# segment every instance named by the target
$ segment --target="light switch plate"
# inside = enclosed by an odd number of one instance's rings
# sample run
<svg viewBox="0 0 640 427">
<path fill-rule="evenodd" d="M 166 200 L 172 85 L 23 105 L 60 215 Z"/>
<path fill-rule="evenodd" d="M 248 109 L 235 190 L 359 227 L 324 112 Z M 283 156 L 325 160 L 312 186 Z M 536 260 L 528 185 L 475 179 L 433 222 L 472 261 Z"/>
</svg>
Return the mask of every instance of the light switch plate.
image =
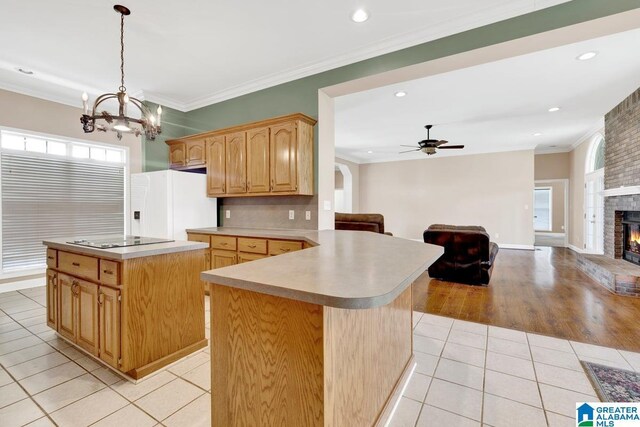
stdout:
<svg viewBox="0 0 640 427">
<path fill-rule="evenodd" d="M 225 210 L 225 218 L 229 219 L 231 215 L 230 210 Z"/>
<path fill-rule="evenodd" d="M 295 218 L 295 211 L 293 210 L 289 210 L 289 220 L 294 220 Z"/>
<path fill-rule="evenodd" d="M 305 214 L 305 218 L 307 221 L 311 220 L 311 211 L 306 211 Z"/>
</svg>

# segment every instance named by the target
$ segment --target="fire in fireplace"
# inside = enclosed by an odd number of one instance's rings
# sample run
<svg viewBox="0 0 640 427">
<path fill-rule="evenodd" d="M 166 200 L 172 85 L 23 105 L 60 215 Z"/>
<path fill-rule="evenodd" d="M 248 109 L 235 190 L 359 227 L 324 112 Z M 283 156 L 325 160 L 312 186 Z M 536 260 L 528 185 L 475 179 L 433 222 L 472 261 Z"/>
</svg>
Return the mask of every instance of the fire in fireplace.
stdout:
<svg viewBox="0 0 640 427">
<path fill-rule="evenodd" d="M 631 262 L 640 265 L 640 212 L 628 211 L 624 213 L 622 224 L 623 224 L 623 239 L 624 244 L 623 259 Z"/>
</svg>

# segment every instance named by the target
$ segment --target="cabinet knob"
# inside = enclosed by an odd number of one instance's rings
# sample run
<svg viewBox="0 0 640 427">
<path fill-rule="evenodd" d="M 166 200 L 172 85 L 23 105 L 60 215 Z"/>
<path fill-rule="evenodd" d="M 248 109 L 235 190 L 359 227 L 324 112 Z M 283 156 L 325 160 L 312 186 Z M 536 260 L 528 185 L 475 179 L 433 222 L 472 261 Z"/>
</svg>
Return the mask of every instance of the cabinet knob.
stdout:
<svg viewBox="0 0 640 427">
<path fill-rule="evenodd" d="M 98 297 L 98 303 L 99 305 L 103 305 L 104 300 L 103 299 L 104 295 L 105 294 L 100 291 L 99 290 Z"/>
</svg>

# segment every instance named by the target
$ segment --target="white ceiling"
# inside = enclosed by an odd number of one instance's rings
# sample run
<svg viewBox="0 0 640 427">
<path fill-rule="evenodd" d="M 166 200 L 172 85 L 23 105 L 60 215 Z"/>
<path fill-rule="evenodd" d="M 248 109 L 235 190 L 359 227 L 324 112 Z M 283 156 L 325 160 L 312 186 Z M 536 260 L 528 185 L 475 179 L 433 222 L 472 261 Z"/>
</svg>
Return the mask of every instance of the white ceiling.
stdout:
<svg viewBox="0 0 640 427">
<path fill-rule="evenodd" d="M 130 93 L 143 94 L 144 98 L 185 111 L 315 73 L 567 1 L 563 0 L 332 0 L 313 1 L 309 0 L 246 0 L 242 2 L 145 0 L 126 3 L 133 11 L 125 21 L 126 65 L 126 83 Z M 119 79 L 119 16 L 111 9 L 115 0 L 34 0 L 26 1 L 0 0 L 0 88 L 11 90 L 73 105 L 79 105 L 78 94 L 85 90 L 92 95 L 116 90 Z M 371 17 L 365 24 L 354 24 L 349 15 L 358 7 L 366 7 Z M 33 70 L 34 76 L 25 76 L 16 71 L 17 67 Z"/>
<path fill-rule="evenodd" d="M 422 153 L 397 154 L 403 150 L 410 150 L 399 145 L 415 145 L 426 136 L 424 124 L 436 124 L 431 133 L 432 138 L 448 140 L 452 144 L 465 144 L 464 150 L 441 150 L 435 157 L 537 148 L 538 152 L 568 150 L 582 138 L 602 127 L 604 115 L 640 86 L 640 29 L 626 32 L 434 76 L 346 96 L 336 99 L 336 153 L 348 159 L 362 163 L 426 158 Z M 599 56 L 587 61 L 577 61 L 576 56 L 588 51 L 597 51 Z M 409 95 L 397 99 L 393 93 L 403 89 Z M 560 111 L 549 114 L 548 109 L 555 106 L 561 107 Z"/>
</svg>

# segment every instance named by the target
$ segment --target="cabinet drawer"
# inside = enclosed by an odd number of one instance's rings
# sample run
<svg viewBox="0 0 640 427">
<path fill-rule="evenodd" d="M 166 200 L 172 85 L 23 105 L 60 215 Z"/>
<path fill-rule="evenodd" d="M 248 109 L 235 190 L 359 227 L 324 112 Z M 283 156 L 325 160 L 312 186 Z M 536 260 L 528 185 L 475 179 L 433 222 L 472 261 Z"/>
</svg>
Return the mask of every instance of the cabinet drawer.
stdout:
<svg viewBox="0 0 640 427">
<path fill-rule="evenodd" d="M 256 260 L 261 259 L 267 257 L 267 255 L 265 254 L 247 253 L 239 252 L 238 255 L 238 264 L 239 264 Z"/>
<path fill-rule="evenodd" d="M 210 243 L 212 249 L 217 249 L 230 250 L 235 251 L 237 247 L 236 237 L 216 235 L 212 235 L 211 238 L 211 245 Z"/>
<path fill-rule="evenodd" d="M 47 267 L 52 268 L 57 268 L 57 251 L 53 249 L 47 249 Z"/>
<path fill-rule="evenodd" d="M 243 252 L 261 254 L 267 254 L 267 240 L 263 239 L 249 238 L 238 238 L 238 251 Z"/>
<path fill-rule="evenodd" d="M 269 240 L 269 255 L 278 255 L 295 251 L 302 249 L 302 242 L 296 241 Z"/>
<path fill-rule="evenodd" d="M 115 286 L 119 285 L 119 263 L 110 260 L 100 259 L 100 282 L 104 284 Z"/>
<path fill-rule="evenodd" d="M 188 233 L 188 240 L 190 241 L 194 241 L 206 243 L 210 246 L 210 236 L 206 234 L 202 234 Z"/>
<path fill-rule="evenodd" d="M 98 259 L 87 256 L 70 253 L 68 252 L 58 251 L 58 267 L 60 270 L 73 275 L 97 281 L 98 279 Z"/>
</svg>

